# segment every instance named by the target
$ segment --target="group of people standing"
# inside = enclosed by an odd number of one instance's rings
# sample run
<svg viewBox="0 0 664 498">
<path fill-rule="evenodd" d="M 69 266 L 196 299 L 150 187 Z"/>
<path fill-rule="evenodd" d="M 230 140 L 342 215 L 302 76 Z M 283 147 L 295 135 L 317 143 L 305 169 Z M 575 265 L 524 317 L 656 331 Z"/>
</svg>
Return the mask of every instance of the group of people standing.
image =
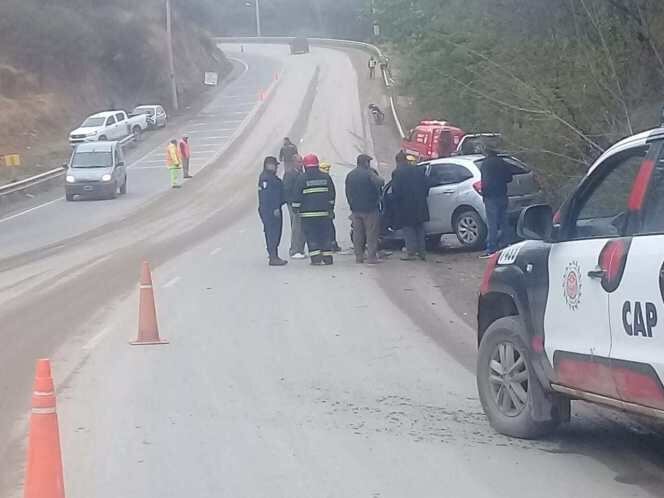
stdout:
<svg viewBox="0 0 664 498">
<path fill-rule="evenodd" d="M 189 172 L 191 153 L 189 139 L 188 135 L 184 135 L 180 140 L 172 139 L 167 146 L 166 155 L 166 163 L 169 170 L 171 186 L 173 188 L 179 188 L 182 184 L 182 177 L 186 179 L 192 178 Z"/>
<path fill-rule="evenodd" d="M 341 250 L 336 240 L 336 230 L 334 225 L 336 193 L 335 185 L 329 173 L 330 163 L 321 162 L 315 154 L 300 156 L 295 145 L 286 137 L 278 157 L 266 156 L 258 183 L 259 215 L 263 223 L 270 266 L 283 266 L 288 262 L 279 257 L 278 250 L 283 228 L 282 205 L 287 204 L 291 226 L 291 245 L 289 254 L 292 259 L 305 259 L 305 243 L 312 265 L 333 265 L 333 254 Z M 360 154 L 357 158 L 355 168 L 346 176 L 345 185 L 346 196 L 351 212 L 351 236 L 357 263 L 377 264 L 379 260 L 378 242 L 381 228 L 379 210 L 384 180 L 371 165 L 372 157 L 366 154 Z M 427 203 L 428 189 L 426 179 L 422 170 L 414 167 L 416 163 L 415 158 L 400 152 L 396 157 L 397 165 L 392 177 L 392 192 L 397 223 L 405 230 L 407 250 L 403 260 L 425 259 L 424 236 L 423 225 L 429 218 Z M 285 170 L 282 181 L 277 174 L 280 159 L 284 164 Z"/>
</svg>

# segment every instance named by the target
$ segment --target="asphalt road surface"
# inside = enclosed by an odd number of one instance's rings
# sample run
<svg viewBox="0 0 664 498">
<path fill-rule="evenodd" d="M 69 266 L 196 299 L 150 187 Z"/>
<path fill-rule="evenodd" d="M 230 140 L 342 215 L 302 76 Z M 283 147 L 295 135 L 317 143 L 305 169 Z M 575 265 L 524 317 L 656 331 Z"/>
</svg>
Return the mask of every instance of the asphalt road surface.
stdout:
<svg viewBox="0 0 664 498">
<path fill-rule="evenodd" d="M 53 358 L 68 498 L 304 497 L 566 497 L 575 495 L 623 497 L 662 496 L 661 445 L 653 435 L 612 412 L 583 408 L 569 425 L 545 441 L 526 442 L 495 435 L 483 415 L 475 390 L 473 330 L 465 316 L 473 305 L 444 297 L 465 283 L 438 274 L 447 261 L 468 268 L 460 257 L 442 250 L 429 265 L 391 260 L 373 268 L 355 264 L 352 256 L 337 256 L 334 267 L 311 268 L 304 260 L 269 269 L 256 210 L 256 180 L 263 155 L 276 153 L 282 136 L 290 135 L 304 153 L 312 151 L 334 164 L 332 172 L 338 186 L 337 230 L 342 247 L 350 246 L 342 180 L 355 156 L 364 151 L 386 159 L 393 144 L 378 143 L 363 108 L 379 87 L 366 87 L 363 55 L 315 47 L 309 55 L 290 57 L 285 46 L 248 45 L 244 53 L 230 53 L 257 70 L 252 89 L 274 81 L 275 67 L 281 76 L 263 105 L 242 111 L 259 113 L 257 121 L 220 160 L 197 161 L 196 177 L 178 191 L 168 191 L 165 171 L 150 167 L 160 154 L 148 155 L 132 169 L 131 192 L 151 192 L 130 207 L 116 202 L 57 202 L 35 211 L 60 227 L 55 234 L 32 224 L 49 224 L 31 212 L 1 224 L 2 242 L 16 240 L 10 256 L 0 260 L 0 314 L 2 321 L 0 396 L 0 496 L 20 497 L 24 446 L 34 360 L 42 355 Z M 171 344 L 135 348 L 127 344 L 136 335 L 138 271 L 143 258 L 153 263 L 160 332 Z M 208 112 L 230 112 L 224 102 L 188 124 L 217 122 Z M 251 84 L 232 84 L 239 92 Z M 115 209 L 123 211 L 116 217 L 105 213 Z"/>
</svg>

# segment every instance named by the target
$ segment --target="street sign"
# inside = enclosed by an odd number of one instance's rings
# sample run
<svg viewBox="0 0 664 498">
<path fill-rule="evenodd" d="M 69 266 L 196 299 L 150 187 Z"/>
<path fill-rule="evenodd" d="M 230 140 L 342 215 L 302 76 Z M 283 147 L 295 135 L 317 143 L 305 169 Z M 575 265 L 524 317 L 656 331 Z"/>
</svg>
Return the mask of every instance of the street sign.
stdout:
<svg viewBox="0 0 664 498">
<path fill-rule="evenodd" d="M 218 84 L 218 73 L 216 72 L 205 72 L 204 77 L 204 84 L 208 86 L 217 86 Z"/>
<path fill-rule="evenodd" d="M 19 154 L 9 154 L 3 156 L 5 166 L 20 166 L 21 164 L 21 159 Z"/>
</svg>

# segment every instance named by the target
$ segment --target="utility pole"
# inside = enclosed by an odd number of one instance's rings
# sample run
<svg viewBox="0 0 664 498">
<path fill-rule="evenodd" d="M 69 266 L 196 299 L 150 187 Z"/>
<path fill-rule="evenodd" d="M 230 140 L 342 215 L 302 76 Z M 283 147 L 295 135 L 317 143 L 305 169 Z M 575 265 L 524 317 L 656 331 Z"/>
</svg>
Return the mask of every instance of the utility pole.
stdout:
<svg viewBox="0 0 664 498">
<path fill-rule="evenodd" d="M 262 36 L 261 28 L 260 7 L 260 0 L 255 0 L 255 7 L 256 25 L 256 29 L 257 35 L 258 37 Z"/>
<path fill-rule="evenodd" d="M 173 48 L 172 33 L 172 20 L 170 0 L 165 0 L 166 12 L 166 24 L 167 44 L 169 68 L 169 76 L 171 89 L 172 105 L 173 111 L 178 111 L 179 106 L 178 101 L 175 73 Z"/>
</svg>

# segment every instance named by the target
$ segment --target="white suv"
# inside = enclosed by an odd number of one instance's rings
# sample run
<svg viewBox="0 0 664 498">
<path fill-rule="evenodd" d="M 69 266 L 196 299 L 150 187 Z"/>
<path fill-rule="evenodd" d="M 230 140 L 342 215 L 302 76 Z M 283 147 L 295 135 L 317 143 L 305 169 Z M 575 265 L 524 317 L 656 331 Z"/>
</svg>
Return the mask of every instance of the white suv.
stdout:
<svg viewBox="0 0 664 498">
<path fill-rule="evenodd" d="M 519 235 L 528 240 L 505 249 L 490 259 L 483 278 L 478 307 L 478 338 L 479 346 L 477 381 L 481 402 L 493 427 L 500 432 L 517 437 L 537 437 L 555 428 L 558 423 L 569 419 L 571 399 L 581 399 L 657 418 L 664 418 L 664 219 L 664 129 L 657 129 L 630 137 L 613 146 L 594 163 L 571 196 L 554 217 L 549 206 L 532 206 L 522 212 L 517 228 Z"/>
</svg>

